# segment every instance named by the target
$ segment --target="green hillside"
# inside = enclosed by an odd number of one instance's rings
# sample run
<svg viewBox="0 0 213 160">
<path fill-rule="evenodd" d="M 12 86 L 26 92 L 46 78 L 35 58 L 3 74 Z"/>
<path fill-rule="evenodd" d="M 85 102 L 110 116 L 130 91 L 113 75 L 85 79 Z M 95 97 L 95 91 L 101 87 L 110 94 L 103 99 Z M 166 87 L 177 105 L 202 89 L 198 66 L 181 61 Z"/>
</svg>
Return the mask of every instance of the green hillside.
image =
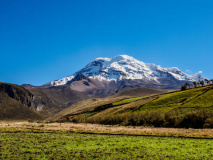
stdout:
<svg viewBox="0 0 213 160">
<path fill-rule="evenodd" d="M 59 117 L 54 120 L 62 122 L 67 121 L 73 122 L 96 123 L 114 125 L 138 125 L 147 126 L 162 127 L 195 128 L 213 128 L 213 85 L 207 85 L 203 87 L 193 88 L 183 91 L 177 91 L 161 94 L 143 97 L 125 98 L 116 101 L 116 99 L 102 100 L 100 98 L 98 103 L 93 103 L 89 110 L 79 110 L 74 106 L 72 106 L 72 110 L 69 110 L 69 112 L 63 112 L 63 116 Z M 86 107 L 91 104 L 86 103 Z M 104 104 L 100 102 L 104 101 Z M 75 112 L 71 111 L 75 109 Z"/>
<path fill-rule="evenodd" d="M 140 107 L 139 111 L 146 111 L 161 110 L 166 111 L 179 107 L 211 107 L 213 104 L 213 91 L 212 87 L 208 86 L 209 87 L 203 87 L 190 89 L 183 91 L 167 94 Z"/>
<path fill-rule="evenodd" d="M 114 102 L 113 105 L 113 106 L 117 106 L 125 104 L 136 101 L 143 98 L 144 97 L 136 97 L 134 98 L 130 98 L 119 101 Z"/>
</svg>

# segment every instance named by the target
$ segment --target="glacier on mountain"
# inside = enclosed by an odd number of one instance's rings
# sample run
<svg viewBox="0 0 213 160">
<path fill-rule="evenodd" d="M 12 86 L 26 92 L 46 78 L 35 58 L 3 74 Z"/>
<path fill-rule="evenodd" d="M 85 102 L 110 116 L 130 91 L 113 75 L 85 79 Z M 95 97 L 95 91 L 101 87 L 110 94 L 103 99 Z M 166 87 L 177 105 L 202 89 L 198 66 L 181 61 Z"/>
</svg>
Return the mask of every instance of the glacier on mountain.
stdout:
<svg viewBox="0 0 213 160">
<path fill-rule="evenodd" d="M 160 78 L 167 79 L 170 77 L 172 77 L 177 80 L 182 81 L 196 81 L 204 79 L 200 74 L 190 75 L 187 74 L 183 72 L 176 67 L 168 68 L 162 68 L 161 66 L 153 64 L 143 62 L 133 58 L 133 57 L 126 55 L 119 55 L 112 58 L 97 58 L 85 66 L 84 68 L 70 76 L 66 77 L 62 79 L 50 82 L 49 85 L 54 86 L 63 85 L 72 80 L 76 75 L 81 74 L 82 74 L 90 78 L 96 79 L 102 81 L 102 80 L 111 81 L 111 80 L 118 81 L 128 79 L 137 79 L 154 80 L 157 84 Z"/>
</svg>

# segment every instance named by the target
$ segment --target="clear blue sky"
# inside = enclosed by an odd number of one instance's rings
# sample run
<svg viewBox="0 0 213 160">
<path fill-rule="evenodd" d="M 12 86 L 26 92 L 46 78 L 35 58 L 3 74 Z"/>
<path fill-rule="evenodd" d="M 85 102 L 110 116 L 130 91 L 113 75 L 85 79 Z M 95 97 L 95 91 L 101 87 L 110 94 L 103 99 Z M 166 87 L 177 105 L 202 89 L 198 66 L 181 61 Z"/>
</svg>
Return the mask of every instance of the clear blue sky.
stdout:
<svg viewBox="0 0 213 160">
<path fill-rule="evenodd" d="M 62 78 L 72 74 L 80 69 L 97 57 L 111 57 L 122 54 L 126 54 L 147 63 L 154 63 L 163 67 L 177 67 L 192 74 L 199 71 L 203 71 L 202 75 L 213 79 L 213 0 L 61 0 L 0 0 L 0 81 L 19 84 L 28 83 L 35 85 L 41 85 L 50 81 Z"/>
</svg>

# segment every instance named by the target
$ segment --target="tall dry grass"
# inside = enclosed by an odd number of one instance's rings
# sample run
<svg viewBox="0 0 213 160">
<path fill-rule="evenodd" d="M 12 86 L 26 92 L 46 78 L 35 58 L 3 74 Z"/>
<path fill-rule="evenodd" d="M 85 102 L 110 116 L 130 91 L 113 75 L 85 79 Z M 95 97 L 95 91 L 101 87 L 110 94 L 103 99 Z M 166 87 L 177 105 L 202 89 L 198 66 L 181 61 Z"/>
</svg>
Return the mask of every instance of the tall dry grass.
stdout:
<svg viewBox="0 0 213 160">
<path fill-rule="evenodd" d="M 183 137 L 205 138 L 213 138 L 213 129 L 190 129 L 168 128 L 154 128 L 150 127 L 132 126 L 123 126 L 109 125 L 89 124 L 83 123 L 85 124 L 79 123 L 80 124 L 68 123 L 39 123 L 17 122 L 9 122 L 3 121 L 5 122 L 0 122 L 0 132 L 54 132 L 68 132 L 66 133 L 73 132 L 84 133 L 105 134 L 114 134 L 133 135 L 154 136 L 162 136 Z"/>
</svg>

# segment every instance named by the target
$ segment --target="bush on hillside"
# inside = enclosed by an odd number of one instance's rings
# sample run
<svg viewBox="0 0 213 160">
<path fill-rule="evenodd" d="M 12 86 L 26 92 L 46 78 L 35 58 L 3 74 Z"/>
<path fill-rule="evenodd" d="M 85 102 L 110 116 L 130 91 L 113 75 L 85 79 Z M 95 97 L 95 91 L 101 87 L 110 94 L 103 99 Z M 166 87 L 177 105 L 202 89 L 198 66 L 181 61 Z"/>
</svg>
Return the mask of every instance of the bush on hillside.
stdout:
<svg viewBox="0 0 213 160">
<path fill-rule="evenodd" d="M 204 109 L 202 108 L 179 108 L 174 110 L 166 112 L 159 111 L 151 112 L 139 113 L 141 112 L 129 113 L 118 114 L 102 115 L 96 115 L 86 118 L 81 115 L 71 116 L 73 117 L 68 117 L 65 119 L 61 120 L 65 122 L 66 120 L 70 122 L 79 123 L 91 123 L 96 124 L 113 125 L 134 126 L 143 126 L 164 127 L 185 128 L 213 128 L 213 111 L 209 108 Z"/>
<path fill-rule="evenodd" d="M 183 114 L 185 115 L 181 116 L 180 121 L 177 123 L 179 123 L 177 127 L 182 128 L 203 128 L 203 126 L 205 122 L 206 118 L 202 115 L 199 114 L 195 112 L 190 112 L 192 113 Z"/>
<path fill-rule="evenodd" d="M 164 113 L 160 111 L 141 113 L 136 113 L 120 114 L 101 116 L 90 117 L 84 121 L 87 123 L 95 123 L 107 125 L 113 125 L 134 126 L 146 126 L 161 127 L 165 127 L 186 128 L 213 128 L 213 111 L 212 111 L 208 109 L 201 109 L 203 110 L 190 108 L 189 109 L 179 110 L 175 110 Z M 81 121 L 79 120 L 79 122 L 83 122 Z"/>
<path fill-rule="evenodd" d="M 203 127 L 206 128 L 213 128 L 213 117 L 211 118 L 206 119 L 205 123 Z"/>
</svg>

